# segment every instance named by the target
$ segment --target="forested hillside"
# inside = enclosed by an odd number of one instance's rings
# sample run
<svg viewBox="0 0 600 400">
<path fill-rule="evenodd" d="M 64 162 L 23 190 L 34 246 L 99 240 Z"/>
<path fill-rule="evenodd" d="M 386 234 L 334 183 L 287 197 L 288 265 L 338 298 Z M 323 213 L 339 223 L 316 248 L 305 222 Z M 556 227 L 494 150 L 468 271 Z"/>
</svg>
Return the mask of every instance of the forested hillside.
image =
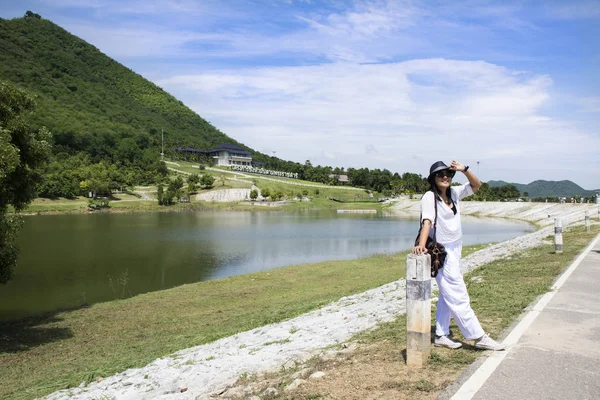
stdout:
<svg viewBox="0 0 600 400">
<path fill-rule="evenodd" d="M 578 185 L 573 182 L 568 180 L 558 181 L 553 181 L 537 180 L 528 184 L 508 183 L 504 181 L 489 181 L 488 183 L 490 187 L 498 187 L 508 185 L 513 185 L 519 190 L 522 196 L 526 196 L 525 192 L 529 198 L 543 197 L 551 197 L 555 196 L 568 197 L 580 196 L 583 197 L 593 197 L 596 192 L 583 189 Z"/>
<path fill-rule="evenodd" d="M 238 143 L 218 130 L 167 92 L 102 53 L 98 49 L 38 15 L 28 12 L 26 17 L 9 20 L 0 19 L 0 80 L 24 89 L 32 96 L 37 104 L 36 112 L 24 118 L 34 126 L 46 126 L 52 133 L 54 159 L 47 172 L 47 176 L 64 175 L 65 165 L 70 168 L 101 163 L 108 171 L 111 167 L 125 172 L 124 183 L 141 183 L 153 181 L 159 167 L 158 162 L 161 149 L 161 128 L 165 133 L 165 154 L 178 146 L 193 146 L 199 148 L 208 148 L 223 143 Z M 70 180 L 69 176 L 61 176 L 54 186 L 61 185 L 59 181 Z"/>
</svg>

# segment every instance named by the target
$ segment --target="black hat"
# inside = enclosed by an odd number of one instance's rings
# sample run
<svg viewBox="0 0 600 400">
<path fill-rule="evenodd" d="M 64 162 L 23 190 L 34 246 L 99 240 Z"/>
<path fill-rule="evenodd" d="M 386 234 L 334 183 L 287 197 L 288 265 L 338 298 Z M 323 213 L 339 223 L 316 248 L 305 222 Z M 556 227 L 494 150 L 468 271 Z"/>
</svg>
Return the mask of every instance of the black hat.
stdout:
<svg viewBox="0 0 600 400">
<path fill-rule="evenodd" d="M 436 172 L 443 170 L 449 169 L 449 167 L 442 161 L 438 161 L 433 164 L 430 168 L 430 173 L 427 179 L 427 180 L 431 185 L 433 181 L 434 180 L 432 180 Z"/>
</svg>

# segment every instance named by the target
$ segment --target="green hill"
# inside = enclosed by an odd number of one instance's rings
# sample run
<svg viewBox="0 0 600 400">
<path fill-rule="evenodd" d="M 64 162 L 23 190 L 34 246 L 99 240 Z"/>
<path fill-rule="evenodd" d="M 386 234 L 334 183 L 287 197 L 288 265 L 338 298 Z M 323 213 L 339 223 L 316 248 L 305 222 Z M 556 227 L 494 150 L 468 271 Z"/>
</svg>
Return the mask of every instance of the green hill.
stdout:
<svg viewBox="0 0 600 400">
<path fill-rule="evenodd" d="M 595 195 L 596 191 L 585 190 L 573 182 L 568 180 L 558 181 L 553 181 L 537 180 L 527 184 L 510 183 L 503 181 L 495 181 L 494 180 L 487 182 L 490 187 L 497 187 L 507 185 L 513 185 L 520 191 L 521 195 L 528 193 L 529 197 L 551 197 L 555 196 L 568 197 L 576 196 L 589 197 Z"/>
<path fill-rule="evenodd" d="M 0 19 L 0 79 L 24 89 L 34 97 L 38 107 L 29 120 L 34 126 L 46 126 L 53 134 L 55 141 L 55 153 L 63 151 L 72 155 L 82 151 L 91 156 L 91 161 L 107 160 L 133 163 L 146 152 L 157 158 L 161 148 L 161 128 L 165 134 L 165 153 L 178 146 L 190 146 L 207 149 L 222 143 L 238 143 L 217 129 L 164 90 L 102 53 L 98 49 L 51 22 L 36 15 L 8 20 Z"/>
</svg>

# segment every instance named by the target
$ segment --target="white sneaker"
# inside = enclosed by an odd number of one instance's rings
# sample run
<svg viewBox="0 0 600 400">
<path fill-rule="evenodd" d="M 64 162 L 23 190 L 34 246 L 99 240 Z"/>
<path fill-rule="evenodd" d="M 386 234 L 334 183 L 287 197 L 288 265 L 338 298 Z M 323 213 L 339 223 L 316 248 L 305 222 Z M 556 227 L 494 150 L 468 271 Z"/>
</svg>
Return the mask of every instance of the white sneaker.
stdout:
<svg viewBox="0 0 600 400">
<path fill-rule="evenodd" d="M 480 338 L 476 340 L 475 339 L 474 347 L 479 349 L 492 350 L 496 351 L 505 350 L 506 346 L 503 344 L 496 341 L 490 337 L 486 334 L 485 334 Z"/>
<path fill-rule="evenodd" d="M 444 335 L 445 336 L 436 336 L 434 341 L 434 345 L 438 347 L 445 347 L 453 349 L 457 349 L 461 347 L 462 347 L 462 343 L 451 340 L 449 337 Z"/>
</svg>

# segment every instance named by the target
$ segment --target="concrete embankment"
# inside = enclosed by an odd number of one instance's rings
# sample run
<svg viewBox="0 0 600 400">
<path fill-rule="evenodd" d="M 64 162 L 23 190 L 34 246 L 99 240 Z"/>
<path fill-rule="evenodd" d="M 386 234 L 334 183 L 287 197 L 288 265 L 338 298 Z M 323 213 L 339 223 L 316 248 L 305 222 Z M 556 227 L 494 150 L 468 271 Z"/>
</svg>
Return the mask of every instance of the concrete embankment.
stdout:
<svg viewBox="0 0 600 400">
<path fill-rule="evenodd" d="M 516 202 L 486 202 L 464 201 L 461 204 L 461 214 L 466 215 L 508 218 L 518 219 L 528 221 L 542 226 L 553 225 L 555 217 L 562 219 L 564 225 L 584 220 L 587 211 L 592 218 L 598 218 L 600 207 L 596 204 L 550 203 Z M 393 212 L 417 214 L 420 212 L 420 204 L 418 200 L 400 200 L 393 205 L 391 209 Z"/>
</svg>

